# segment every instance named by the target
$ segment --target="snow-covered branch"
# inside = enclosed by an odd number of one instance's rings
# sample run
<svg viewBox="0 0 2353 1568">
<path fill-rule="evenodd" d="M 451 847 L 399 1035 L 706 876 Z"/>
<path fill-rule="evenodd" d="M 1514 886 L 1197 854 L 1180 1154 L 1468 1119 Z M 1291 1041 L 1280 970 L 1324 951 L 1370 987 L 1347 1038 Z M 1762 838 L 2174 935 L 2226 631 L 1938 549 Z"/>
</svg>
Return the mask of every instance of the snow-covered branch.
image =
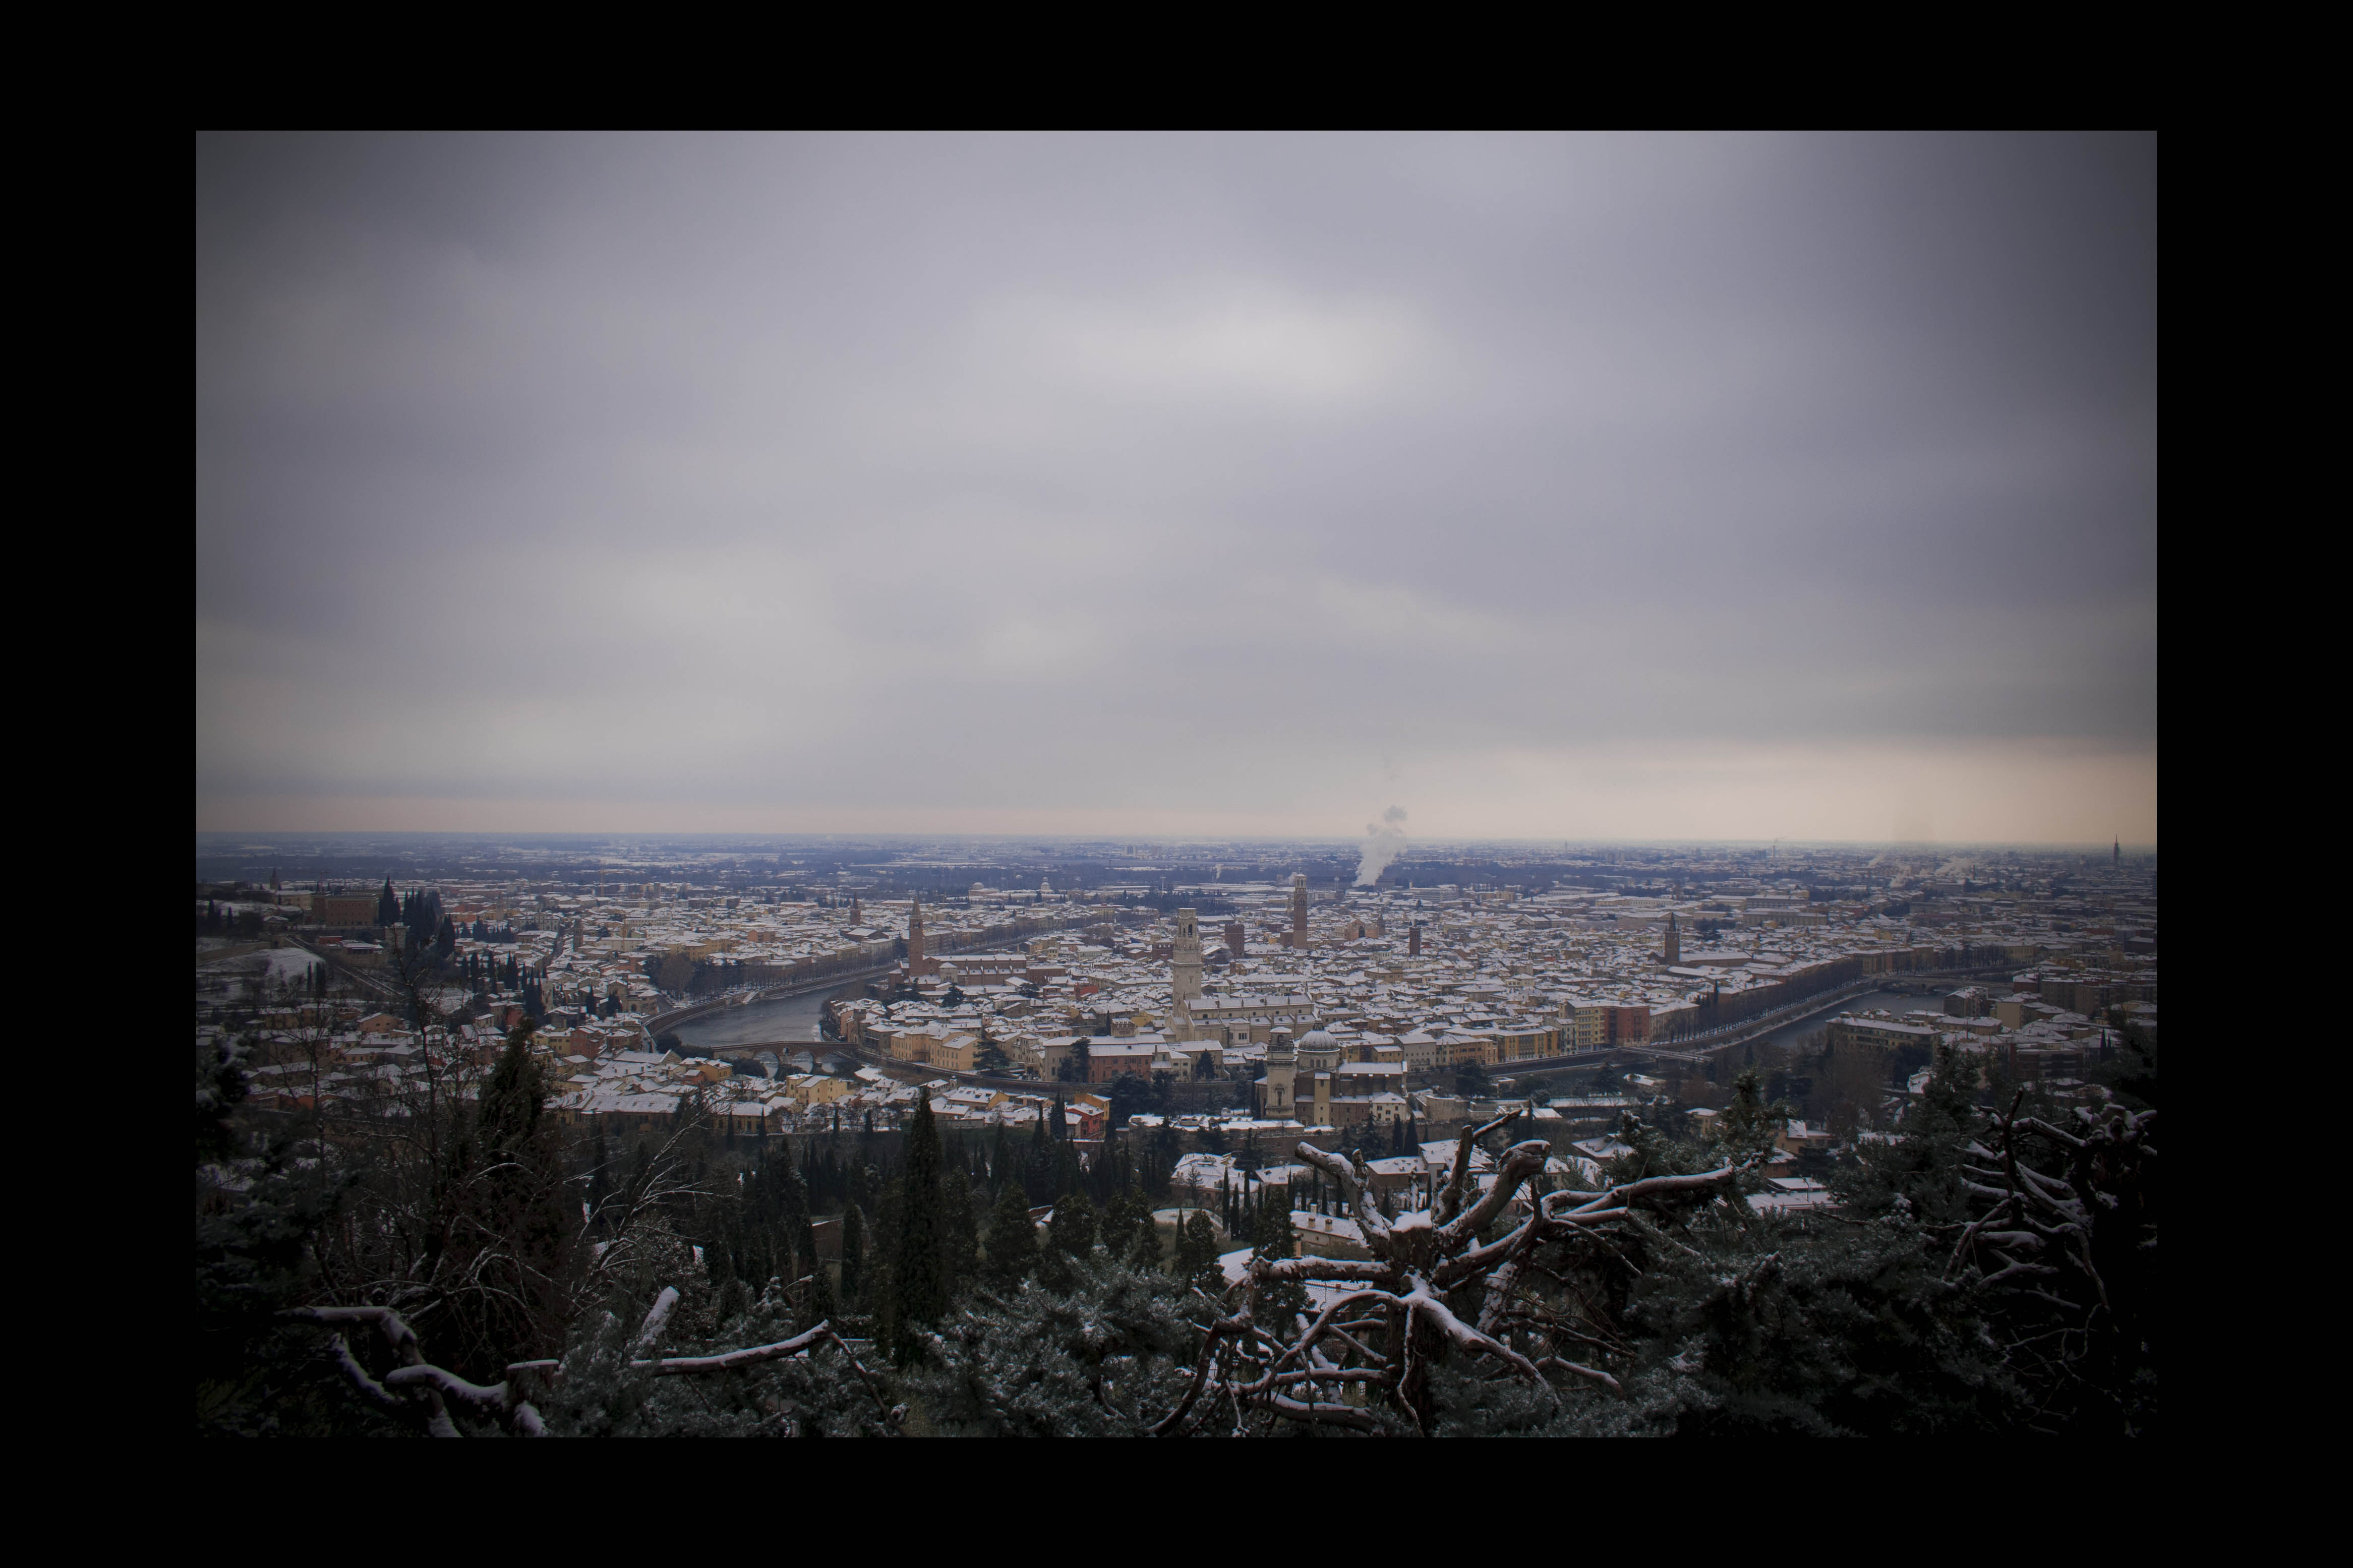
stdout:
<svg viewBox="0 0 2353 1568">
<path fill-rule="evenodd" d="M 637 1349 L 641 1352 L 653 1349 L 670 1313 L 681 1299 L 681 1293 L 675 1287 L 663 1286 L 651 1305 L 636 1339 Z"/>
</svg>

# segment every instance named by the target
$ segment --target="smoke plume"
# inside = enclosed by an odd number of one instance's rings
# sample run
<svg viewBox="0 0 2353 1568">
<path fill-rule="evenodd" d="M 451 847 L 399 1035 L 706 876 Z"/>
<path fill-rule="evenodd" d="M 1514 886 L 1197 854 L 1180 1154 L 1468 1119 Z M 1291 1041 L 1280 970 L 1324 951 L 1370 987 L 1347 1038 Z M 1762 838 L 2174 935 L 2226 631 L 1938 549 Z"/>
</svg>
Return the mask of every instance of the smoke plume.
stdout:
<svg viewBox="0 0 2353 1568">
<path fill-rule="evenodd" d="M 1404 809 L 1393 805 L 1386 810 L 1380 823 L 1366 825 L 1366 837 L 1354 885 L 1364 888 L 1375 884 L 1380 875 L 1401 853 L 1406 842 L 1406 835 L 1402 826 L 1408 815 Z"/>
</svg>

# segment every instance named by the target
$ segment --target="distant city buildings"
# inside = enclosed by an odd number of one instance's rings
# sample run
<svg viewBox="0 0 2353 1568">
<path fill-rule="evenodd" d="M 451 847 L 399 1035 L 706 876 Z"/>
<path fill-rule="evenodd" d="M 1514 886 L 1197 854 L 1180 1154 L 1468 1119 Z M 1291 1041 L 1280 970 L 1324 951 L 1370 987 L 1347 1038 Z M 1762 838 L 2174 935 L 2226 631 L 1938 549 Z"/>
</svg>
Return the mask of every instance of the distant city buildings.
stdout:
<svg viewBox="0 0 2353 1568">
<path fill-rule="evenodd" d="M 276 1039 L 324 1030 L 337 1069 L 316 1086 L 260 1080 L 288 1103 L 376 1086 L 434 1056 L 494 1053 L 517 1021 L 534 1016 L 558 1114 L 627 1130 L 698 1096 L 751 1132 L 825 1128 L 843 1113 L 893 1125 L 922 1090 L 944 1120 L 997 1126 L 1046 1115 L 1054 1097 L 1127 1095 L 1120 1083 L 1195 1085 L 1182 1115 L 1337 1132 L 1469 1111 L 1456 1083 L 1609 1057 L 1682 1081 L 1710 1056 L 1796 1019 L 1839 1045 L 1922 1061 L 1939 1046 L 1972 1052 L 2019 1078 L 2073 1081 L 2124 1020 L 2154 1030 L 2158 944 L 2154 869 L 2124 862 L 2117 844 L 2108 858 L 2018 852 L 1954 862 L 1831 850 L 1760 861 L 1694 852 L 1641 866 L 1598 858 L 1548 875 L 1369 887 L 1172 875 L 1036 894 L 972 883 L 960 900 L 864 905 L 861 892 L 754 893 L 677 876 L 562 887 L 514 877 L 332 888 L 216 889 L 199 902 L 199 929 L 234 920 L 290 959 L 322 959 L 363 988 L 402 963 L 409 931 L 379 917 L 433 895 L 439 1016 L 421 1031 L 383 1005 L 280 996 L 264 1018 Z M 752 1058 L 716 1061 L 670 1039 L 678 1019 L 771 990 L 819 991 L 848 988 L 830 1011 L 834 1040 L 765 1042 L 773 1074 Z M 1200 936 L 1204 906 L 1219 911 L 1223 939 L 1212 963 Z M 1897 986 L 1919 1004 L 1886 1005 Z"/>
</svg>

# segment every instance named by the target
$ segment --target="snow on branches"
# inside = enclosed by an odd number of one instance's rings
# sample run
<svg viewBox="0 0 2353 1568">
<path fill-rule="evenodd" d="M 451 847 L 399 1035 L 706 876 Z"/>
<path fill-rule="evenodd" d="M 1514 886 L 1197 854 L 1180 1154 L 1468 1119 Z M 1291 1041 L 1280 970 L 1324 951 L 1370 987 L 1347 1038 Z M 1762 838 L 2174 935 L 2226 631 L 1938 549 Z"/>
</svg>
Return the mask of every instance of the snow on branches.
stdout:
<svg viewBox="0 0 2353 1568">
<path fill-rule="evenodd" d="M 508 1435 L 534 1437 L 545 1435 L 546 1427 L 536 1407 L 522 1396 L 523 1379 L 533 1376 L 552 1384 L 564 1372 L 561 1362 L 543 1360 L 511 1363 L 501 1383 L 480 1386 L 424 1360 L 417 1334 L 396 1311 L 374 1305 L 292 1308 L 280 1315 L 290 1320 L 336 1329 L 348 1325 L 372 1327 L 400 1363 L 380 1378 L 372 1375 L 352 1352 L 343 1331 L 330 1334 L 328 1357 L 364 1397 L 387 1407 L 414 1409 L 429 1436 L 453 1438 L 463 1435 L 449 1415 L 449 1400 L 489 1415 Z M 737 1371 L 768 1361 L 804 1354 L 828 1342 L 839 1348 L 883 1415 L 886 1429 L 896 1426 L 896 1415 L 881 1387 L 849 1345 L 827 1321 L 786 1340 L 706 1355 L 664 1357 L 641 1353 L 651 1349 L 681 1295 L 674 1287 L 663 1287 L 633 1342 L 639 1354 L 627 1362 L 631 1372 L 660 1378 Z"/>
<path fill-rule="evenodd" d="M 1431 1210 L 1387 1217 L 1380 1212 L 1363 1161 L 1302 1142 L 1296 1156 L 1337 1184 L 1372 1256 L 1370 1259 L 1255 1258 L 1248 1268 L 1249 1302 L 1208 1322 L 1188 1389 L 1155 1431 L 1169 1436 L 1229 1419 L 1236 1432 L 1247 1430 L 1253 1414 L 1370 1432 L 1392 1430 L 1387 1413 L 1404 1417 L 1405 1429 L 1428 1435 L 1436 1416 L 1430 1369 L 1451 1352 L 1493 1364 L 1498 1373 L 1551 1392 L 1553 1374 L 1620 1387 L 1613 1375 L 1560 1352 L 1619 1349 L 1521 1288 L 1546 1244 L 1609 1246 L 1608 1234 L 1646 1207 L 1737 1195 L 1734 1165 L 1699 1173 L 1650 1177 L 1597 1192 L 1539 1192 L 1551 1148 L 1543 1141 L 1522 1142 L 1503 1152 L 1491 1184 L 1473 1181 L 1472 1152 L 1481 1139 L 1512 1125 L 1517 1110 L 1463 1132 Z M 1322 1307 L 1286 1324 L 1260 1321 L 1271 1285 L 1312 1282 L 1321 1287 Z"/>
</svg>

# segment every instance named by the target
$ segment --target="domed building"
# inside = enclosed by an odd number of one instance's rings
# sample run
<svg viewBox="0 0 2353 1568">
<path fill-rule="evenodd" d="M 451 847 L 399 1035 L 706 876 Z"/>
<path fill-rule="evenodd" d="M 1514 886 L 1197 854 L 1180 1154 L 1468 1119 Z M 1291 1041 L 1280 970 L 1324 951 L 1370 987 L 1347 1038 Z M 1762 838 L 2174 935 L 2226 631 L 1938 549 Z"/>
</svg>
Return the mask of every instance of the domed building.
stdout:
<svg viewBox="0 0 2353 1568">
<path fill-rule="evenodd" d="M 1343 1047 L 1331 1033 L 1320 1026 L 1311 1030 L 1299 1039 L 1295 1047 L 1298 1069 L 1303 1072 L 1332 1072 L 1337 1068 L 1342 1059 Z"/>
</svg>

